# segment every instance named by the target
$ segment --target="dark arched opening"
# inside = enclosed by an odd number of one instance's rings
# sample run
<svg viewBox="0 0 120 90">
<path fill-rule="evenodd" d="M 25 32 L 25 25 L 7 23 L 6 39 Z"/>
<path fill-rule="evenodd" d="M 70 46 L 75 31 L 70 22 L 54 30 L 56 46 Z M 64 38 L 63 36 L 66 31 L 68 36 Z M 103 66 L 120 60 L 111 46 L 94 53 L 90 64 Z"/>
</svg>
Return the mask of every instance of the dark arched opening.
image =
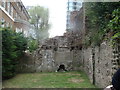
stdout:
<svg viewBox="0 0 120 90">
<path fill-rule="evenodd" d="M 58 72 L 61 71 L 67 71 L 64 64 L 61 64 L 57 70 Z"/>
</svg>

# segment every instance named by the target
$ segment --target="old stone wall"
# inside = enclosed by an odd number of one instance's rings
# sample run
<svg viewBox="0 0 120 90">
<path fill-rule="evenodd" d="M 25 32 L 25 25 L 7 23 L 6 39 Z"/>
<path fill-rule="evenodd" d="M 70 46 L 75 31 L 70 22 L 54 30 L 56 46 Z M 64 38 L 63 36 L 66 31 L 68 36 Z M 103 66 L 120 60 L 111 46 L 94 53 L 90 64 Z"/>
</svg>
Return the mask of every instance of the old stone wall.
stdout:
<svg viewBox="0 0 120 90">
<path fill-rule="evenodd" d="M 84 25 L 86 21 L 83 19 L 85 18 L 82 13 L 84 12 L 83 8 L 82 7 L 76 16 L 75 14 L 75 18 L 73 21 L 75 27 L 74 28 L 72 31 L 67 32 L 62 36 L 58 36 L 44 40 L 43 42 L 36 51 L 32 54 L 25 54 L 25 55 L 21 60 L 19 68 L 20 73 L 21 72 L 54 72 L 58 69 L 61 64 L 63 64 L 68 71 L 73 70 L 81 70 L 85 71 L 89 78 L 91 82 L 99 87 L 103 88 L 111 84 L 112 77 L 120 65 L 120 42 L 113 47 L 112 47 L 108 41 L 104 41 L 98 46 L 94 47 L 90 46 L 86 48 L 84 46 L 83 39 L 86 32 L 85 29 L 86 28 Z"/>
<path fill-rule="evenodd" d="M 83 65 L 82 58 L 81 54 L 82 54 L 81 50 L 78 50 L 76 49 L 71 51 L 73 56 L 72 55 L 73 59 L 72 60 L 73 70 L 78 70 L 76 71 L 83 69 Z"/>
<path fill-rule="evenodd" d="M 72 70 L 81 70 L 85 71 L 89 78 L 92 83 L 102 88 L 106 87 L 106 86 L 111 84 L 112 77 L 115 72 L 118 68 L 120 64 L 120 46 L 119 44 L 117 45 L 113 48 L 108 41 L 103 41 L 100 46 L 83 48 L 79 47 L 79 45 L 73 43 L 73 44 L 70 45 L 66 44 L 70 41 L 67 41 L 66 37 L 58 37 L 54 39 L 53 39 L 49 41 L 49 40 L 41 46 L 32 54 L 25 54 L 25 56 L 21 58 L 20 63 L 20 65 L 18 71 L 21 72 L 54 72 L 58 69 L 61 64 L 64 64 L 66 69 L 69 71 Z"/>
<path fill-rule="evenodd" d="M 64 36 L 58 36 L 50 39 L 45 40 L 41 46 L 33 53 L 32 57 L 33 57 L 35 72 L 55 72 L 59 67 L 59 66 L 63 64 L 67 70 L 73 70 L 72 59 L 73 61 L 73 51 L 72 53 L 68 47 L 67 38 Z"/>
<path fill-rule="evenodd" d="M 53 50 L 47 49 L 49 50 L 40 50 L 38 54 L 36 53 L 34 53 L 38 56 L 41 55 L 41 58 L 37 59 L 34 58 L 35 62 L 35 63 L 36 72 L 46 72 L 55 71 L 55 66 L 54 55 Z"/>
<path fill-rule="evenodd" d="M 115 72 L 118 68 L 119 64 L 118 61 L 120 61 L 120 58 L 114 58 L 119 56 L 117 55 L 120 53 L 116 54 L 114 53 L 119 51 L 118 50 L 117 48 L 119 47 L 116 47 L 116 49 L 113 49 L 113 48 L 110 44 L 109 42 L 105 41 L 102 43 L 101 43 L 100 47 L 89 47 L 81 50 L 84 52 L 80 55 L 83 57 L 81 61 L 82 61 L 84 70 L 88 76 L 91 82 L 96 85 L 102 88 L 108 86 L 106 85 L 110 85 L 111 83 L 112 77 Z"/>
<path fill-rule="evenodd" d="M 28 73 L 35 72 L 35 62 L 33 58 L 32 54 L 28 53 L 24 53 L 24 55 L 18 60 L 19 62 L 17 66 L 16 71 L 19 73 Z"/>
<path fill-rule="evenodd" d="M 113 75 L 119 67 L 120 63 L 120 46 L 119 44 L 120 42 L 117 43 L 114 48 L 112 47 L 108 41 L 104 41 L 98 46 L 94 47 L 90 46 L 86 48 L 85 49 L 84 43 L 85 33 L 86 35 L 89 30 L 89 29 L 86 23 L 87 23 L 87 17 L 85 17 L 84 12 L 84 8 L 81 8 L 79 12 L 78 11 L 75 17 L 72 17 L 72 22 L 74 25 L 74 29 L 73 27 L 68 37 L 68 41 L 69 45 L 67 46 L 73 51 L 71 51 L 73 54 L 73 63 L 72 63 L 76 71 L 81 69 L 81 70 L 85 71 L 89 78 L 92 83 L 102 88 L 107 86 L 111 84 L 112 77 Z M 79 68 L 76 68 L 77 64 L 79 64 Z"/>
<path fill-rule="evenodd" d="M 72 70 L 72 57 L 73 59 L 72 54 L 68 48 L 64 47 L 65 48 L 62 47 L 58 49 L 55 53 L 55 61 L 57 69 L 61 64 L 64 64 L 67 70 Z"/>
<path fill-rule="evenodd" d="M 95 57 L 94 55 L 95 61 L 95 68 L 94 72 L 95 76 L 94 82 L 97 86 L 100 85 L 100 87 L 104 87 L 111 84 L 112 76 L 112 71 L 113 73 L 112 69 L 112 65 L 113 55 L 113 51 L 111 50 L 113 50 L 111 46 L 110 47 L 109 43 L 105 42 L 103 42 L 100 47 L 95 47 Z"/>
<path fill-rule="evenodd" d="M 92 48 L 88 47 L 90 48 L 84 49 L 82 55 L 84 56 L 83 60 L 84 58 L 83 63 L 83 68 L 85 72 L 86 72 L 89 77 L 91 82 L 93 82 L 92 75 L 93 77 L 93 67 L 92 63 L 93 65 L 92 56 Z"/>
</svg>

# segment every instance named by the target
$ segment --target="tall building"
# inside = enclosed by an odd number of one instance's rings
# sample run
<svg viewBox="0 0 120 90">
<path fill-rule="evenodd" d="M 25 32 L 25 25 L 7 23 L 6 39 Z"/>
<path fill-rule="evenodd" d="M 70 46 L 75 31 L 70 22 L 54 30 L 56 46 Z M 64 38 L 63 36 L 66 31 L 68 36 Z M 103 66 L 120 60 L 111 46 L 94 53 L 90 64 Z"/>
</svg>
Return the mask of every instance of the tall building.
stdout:
<svg viewBox="0 0 120 90">
<path fill-rule="evenodd" d="M 71 15 L 72 13 L 74 17 L 77 13 L 77 11 L 79 11 L 82 6 L 82 2 L 79 0 L 68 0 L 67 5 L 67 16 L 66 25 L 66 29 L 67 31 L 72 30 L 70 29 L 74 26 L 71 25 L 71 21 L 70 18 L 71 20 Z"/>
<path fill-rule="evenodd" d="M 28 21 L 29 21 L 30 17 L 25 7 L 21 1 L 19 0 L 21 2 L 10 2 L 0 1 L 0 22 L 4 23 L 0 25 L 3 27 L 11 27 L 14 31 L 19 32 L 23 32 L 26 37 L 27 37 L 29 36 L 30 24 Z"/>
</svg>

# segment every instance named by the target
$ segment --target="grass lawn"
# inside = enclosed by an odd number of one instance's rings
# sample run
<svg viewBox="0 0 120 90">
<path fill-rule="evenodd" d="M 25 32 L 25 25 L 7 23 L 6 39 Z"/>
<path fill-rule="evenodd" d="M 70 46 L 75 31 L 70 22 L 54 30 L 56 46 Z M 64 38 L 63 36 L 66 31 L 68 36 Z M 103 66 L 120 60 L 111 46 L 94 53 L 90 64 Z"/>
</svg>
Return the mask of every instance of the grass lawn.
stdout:
<svg viewBox="0 0 120 90">
<path fill-rule="evenodd" d="M 11 79 L 3 81 L 3 88 L 95 88 L 95 86 L 91 84 L 88 78 L 85 73 L 81 72 L 50 72 L 52 73 L 48 72 L 46 73 L 31 73 L 19 74 L 14 77 Z"/>
</svg>

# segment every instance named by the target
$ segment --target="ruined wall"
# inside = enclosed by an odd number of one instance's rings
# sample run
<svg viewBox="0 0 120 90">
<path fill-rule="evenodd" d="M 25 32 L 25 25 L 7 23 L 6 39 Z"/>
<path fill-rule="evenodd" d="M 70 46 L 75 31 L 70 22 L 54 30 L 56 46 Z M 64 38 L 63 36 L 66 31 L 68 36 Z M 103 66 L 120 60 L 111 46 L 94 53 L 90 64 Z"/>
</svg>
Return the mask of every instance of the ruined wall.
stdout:
<svg viewBox="0 0 120 90">
<path fill-rule="evenodd" d="M 18 71 L 23 72 L 55 72 L 61 64 L 64 64 L 66 69 L 69 71 L 72 70 L 81 70 L 85 71 L 89 78 L 92 83 L 102 88 L 106 87 L 106 86 L 111 84 L 112 77 L 115 72 L 118 68 L 120 64 L 120 44 L 116 45 L 117 46 L 113 48 L 108 41 L 103 41 L 99 47 L 97 45 L 96 47 L 80 48 L 78 44 L 78 46 L 76 46 L 77 44 L 68 45 L 69 41 L 65 38 L 67 37 L 57 37 L 53 39 L 49 41 L 49 40 L 40 47 L 38 47 L 40 48 L 33 53 L 35 54 L 27 54 L 22 58 L 20 64 L 22 65 L 20 66 Z M 71 45 L 71 49 L 70 47 Z"/>
<path fill-rule="evenodd" d="M 81 50 L 75 49 L 71 51 L 71 52 L 73 56 L 72 55 L 73 59 L 72 61 L 73 69 L 73 70 L 77 70 L 78 71 L 84 68 L 82 67 L 83 63 L 82 58 L 81 54 L 82 54 Z"/>
<path fill-rule="evenodd" d="M 71 70 L 81 70 L 85 71 L 89 78 L 91 82 L 99 87 L 103 88 L 111 84 L 111 79 L 113 75 L 120 65 L 120 42 L 113 48 L 109 43 L 108 41 L 103 41 L 99 47 L 98 46 L 94 47 L 90 47 L 84 48 L 84 45 L 82 41 L 86 32 L 85 30 L 83 16 L 83 8 L 82 8 L 78 14 L 79 15 L 76 15 L 74 24 L 76 25 L 73 31 L 65 33 L 64 36 L 59 36 L 45 40 L 42 44 L 33 54 L 25 56 L 22 60 L 25 60 L 23 65 L 21 60 L 21 64 L 20 69 L 21 70 L 28 72 L 49 72 L 56 71 L 61 64 L 64 64 L 66 69 L 70 71 Z"/>
<path fill-rule="evenodd" d="M 89 77 L 91 82 L 93 82 L 92 75 L 93 77 L 93 67 L 92 63 L 93 65 L 92 58 L 92 48 L 88 47 L 90 48 L 84 49 L 82 54 L 84 58 L 83 59 L 83 70 L 87 73 Z"/>
<path fill-rule="evenodd" d="M 38 55 L 35 57 L 39 57 L 39 55 L 42 57 L 35 59 L 34 57 L 35 63 L 36 72 L 48 72 L 55 71 L 55 67 L 54 54 L 53 50 L 49 49 L 47 50 L 39 50 L 38 49 L 39 53 L 35 53 L 35 55 Z"/>
<path fill-rule="evenodd" d="M 73 63 L 72 63 L 75 69 L 74 70 L 81 70 L 85 71 L 89 78 L 92 83 L 102 88 L 107 86 L 111 84 L 112 77 L 114 73 L 115 73 L 118 68 L 120 64 L 120 46 L 118 43 L 114 48 L 110 45 L 109 41 L 103 41 L 99 47 L 98 46 L 94 47 L 90 46 L 86 48 L 84 46 L 84 41 L 85 35 L 89 30 L 89 29 L 86 23 L 87 21 L 87 17 L 84 16 L 84 8 L 81 8 L 79 12 L 77 14 L 72 20 L 73 20 L 74 27 L 71 33 L 68 37 L 69 48 L 72 49 L 73 57 Z M 78 65 L 76 64 L 81 65 L 77 68 L 76 66 Z"/>
<path fill-rule="evenodd" d="M 73 59 L 72 54 L 68 48 L 62 48 L 64 47 L 60 48 L 55 52 L 55 61 L 57 69 L 61 64 L 64 64 L 67 70 L 72 70 L 72 57 Z"/>
<path fill-rule="evenodd" d="M 120 61 L 119 52 L 117 48 L 118 48 L 117 46 L 114 50 L 113 48 L 110 44 L 109 42 L 105 41 L 102 43 L 101 43 L 100 47 L 89 47 L 85 49 L 81 50 L 84 52 L 81 55 L 83 56 L 82 60 L 83 62 L 83 66 L 84 70 L 87 74 L 91 82 L 96 85 L 102 88 L 107 86 L 108 85 L 112 84 L 111 83 L 112 77 L 115 72 L 118 68 L 119 64 L 118 62 Z"/>
<path fill-rule="evenodd" d="M 100 85 L 100 87 L 104 87 L 111 84 L 112 76 L 112 71 L 113 73 L 112 69 L 112 65 L 113 55 L 113 51 L 111 50 L 113 50 L 111 46 L 110 47 L 109 43 L 105 42 L 103 42 L 100 47 L 95 47 L 95 53 L 94 57 L 95 61 L 95 68 L 94 72 L 95 76 L 94 82 L 96 85 Z"/>
<path fill-rule="evenodd" d="M 73 54 L 67 46 L 68 42 L 67 44 L 67 37 L 63 36 L 56 36 L 58 37 L 51 38 L 44 41 L 42 45 L 37 49 L 39 50 L 36 50 L 32 56 L 33 56 L 33 57 L 35 72 L 54 72 L 58 69 L 61 64 L 65 65 L 65 68 L 68 70 L 73 70 L 72 62 L 73 58 Z"/>
<path fill-rule="evenodd" d="M 24 53 L 24 55 L 18 60 L 19 62 L 17 66 L 16 71 L 19 73 L 28 73 L 35 72 L 35 63 L 33 57 L 30 53 Z"/>
</svg>

